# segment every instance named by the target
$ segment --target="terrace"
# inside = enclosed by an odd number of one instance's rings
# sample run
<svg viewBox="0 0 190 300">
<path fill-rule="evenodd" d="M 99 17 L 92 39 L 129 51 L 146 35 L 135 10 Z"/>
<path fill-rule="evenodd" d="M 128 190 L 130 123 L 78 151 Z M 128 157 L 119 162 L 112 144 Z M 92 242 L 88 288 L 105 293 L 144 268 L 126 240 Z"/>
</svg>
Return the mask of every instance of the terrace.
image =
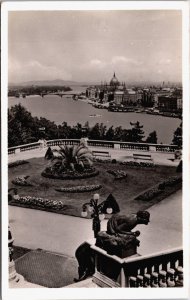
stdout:
<svg viewBox="0 0 190 300">
<path fill-rule="evenodd" d="M 167 273 L 167 278 L 171 277 L 172 282 L 172 270 L 182 267 L 182 204 L 181 202 L 182 194 L 180 189 L 177 193 L 173 194 L 163 201 L 156 204 L 148 209 L 151 215 L 151 221 L 150 226 L 145 227 L 140 225 L 136 228 L 141 230 L 140 245 L 138 252 L 141 256 L 139 259 L 133 258 L 131 262 L 126 261 L 118 262 L 121 266 L 121 271 L 115 281 L 119 286 L 128 287 L 143 285 L 142 277 L 159 276 L 159 272 L 163 271 Z M 93 246 L 94 242 L 93 233 L 91 229 L 91 220 L 87 219 L 75 218 L 70 216 L 56 215 L 46 212 L 10 206 L 9 208 L 10 224 L 14 223 L 12 230 L 16 245 L 32 249 L 41 248 L 54 254 L 74 256 L 76 248 L 84 241 L 89 241 L 99 260 L 103 254 L 109 259 L 115 260 Z M 133 154 L 137 153 L 150 154 L 154 165 L 177 166 L 180 160 L 174 160 L 174 152 L 177 148 L 176 146 L 113 142 L 101 141 L 88 141 L 89 148 L 93 151 L 109 151 L 111 158 L 120 161 L 129 161 L 133 160 Z M 40 142 L 9 148 L 9 162 L 40 157 L 44 157 L 46 150 Z M 105 279 L 100 276 L 101 270 L 97 270 L 95 277 L 83 282 L 67 287 L 92 287 L 101 286 L 100 281 Z M 55 147 L 67 144 L 71 145 L 75 144 L 79 144 L 80 140 L 55 140 L 53 141 L 47 141 L 47 146 Z M 132 263 L 136 266 L 141 265 L 141 269 L 136 268 L 136 273 L 132 274 L 128 274 L 128 264 Z M 175 209 L 178 213 L 174 219 L 170 212 Z M 162 239 L 157 242 L 155 240 L 156 232 Z M 103 231 L 106 227 L 106 220 L 101 222 Z M 43 226 L 41 226 L 41 218 L 43 218 Z M 52 224 L 51 229 L 48 224 Z M 19 218 L 22 214 L 22 220 Z M 46 227 L 49 228 L 47 233 Z M 78 232 L 82 233 L 79 236 Z M 165 264 L 162 264 L 164 260 Z"/>
</svg>

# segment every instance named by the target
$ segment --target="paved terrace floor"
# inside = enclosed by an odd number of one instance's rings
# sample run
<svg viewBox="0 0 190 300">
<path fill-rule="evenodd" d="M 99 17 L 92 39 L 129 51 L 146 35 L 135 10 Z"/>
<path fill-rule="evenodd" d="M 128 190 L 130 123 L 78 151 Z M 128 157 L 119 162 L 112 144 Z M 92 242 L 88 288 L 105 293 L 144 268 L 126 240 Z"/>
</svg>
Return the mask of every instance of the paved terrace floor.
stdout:
<svg viewBox="0 0 190 300">
<path fill-rule="evenodd" d="M 150 151 L 130 150 L 120 150 L 110 148 L 96 147 L 89 147 L 93 152 L 93 150 L 98 151 L 108 151 L 110 154 L 112 159 L 116 159 L 120 161 L 129 161 L 133 160 L 133 154 L 135 153 L 140 154 L 138 153 L 145 154 L 150 154 L 153 162 L 158 165 L 161 165 L 176 166 L 179 164 L 179 160 L 174 160 L 173 162 L 174 157 L 173 153 L 158 152 Z M 8 156 L 8 162 L 12 162 L 17 160 L 28 159 L 35 157 L 42 157 L 45 155 L 47 148 L 45 149 L 36 149 L 28 151 L 24 151 L 16 154 L 12 154 Z M 54 148 L 56 147 L 51 147 Z M 141 160 L 136 160 L 139 161 Z"/>
<path fill-rule="evenodd" d="M 34 249 L 40 248 L 52 252 L 66 255 L 74 257 L 76 248 L 83 242 L 87 240 L 94 242 L 92 227 L 92 221 L 89 219 L 74 217 L 37 210 L 10 206 L 9 209 L 9 220 L 13 236 L 15 240 L 14 245 Z M 141 234 L 139 237 L 140 242 L 140 246 L 138 249 L 139 254 L 143 255 L 152 254 L 155 252 L 167 250 L 173 248 L 182 246 L 182 208 L 181 201 L 182 195 L 181 190 L 159 203 L 151 207 L 149 210 L 151 218 L 149 225 L 139 225 L 136 229 L 140 230 Z M 102 230 L 106 229 L 107 220 L 102 220 Z"/>
</svg>

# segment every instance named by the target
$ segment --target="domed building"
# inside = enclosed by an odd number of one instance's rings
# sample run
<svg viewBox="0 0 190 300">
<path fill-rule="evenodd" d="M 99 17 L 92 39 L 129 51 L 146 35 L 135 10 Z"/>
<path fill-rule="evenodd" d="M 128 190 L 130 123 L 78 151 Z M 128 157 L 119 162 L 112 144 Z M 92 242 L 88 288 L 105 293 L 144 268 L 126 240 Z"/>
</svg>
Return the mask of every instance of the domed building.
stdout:
<svg viewBox="0 0 190 300">
<path fill-rule="evenodd" d="M 114 71 L 113 77 L 111 79 L 109 84 L 105 81 L 106 82 L 101 82 L 101 85 L 99 85 L 92 87 L 88 87 L 86 91 L 86 96 L 91 99 L 95 101 L 97 101 L 97 100 L 102 103 L 111 102 L 118 106 L 122 105 L 127 106 L 132 106 L 136 105 L 137 101 L 137 92 L 130 89 L 127 89 L 125 83 L 123 82 L 120 83 L 116 76 Z"/>
<path fill-rule="evenodd" d="M 115 71 L 114 74 L 110 82 L 110 86 L 113 87 L 117 88 L 120 84 L 116 76 L 115 75 Z"/>
</svg>

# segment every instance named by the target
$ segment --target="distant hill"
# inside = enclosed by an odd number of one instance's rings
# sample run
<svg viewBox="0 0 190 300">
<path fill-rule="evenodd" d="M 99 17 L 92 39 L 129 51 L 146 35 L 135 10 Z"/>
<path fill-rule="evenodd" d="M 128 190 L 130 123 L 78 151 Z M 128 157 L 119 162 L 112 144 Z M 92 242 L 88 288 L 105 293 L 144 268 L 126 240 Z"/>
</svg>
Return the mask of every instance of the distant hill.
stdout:
<svg viewBox="0 0 190 300">
<path fill-rule="evenodd" d="M 8 83 L 9 87 L 16 87 L 35 86 L 71 86 L 76 85 L 74 86 L 81 85 L 79 86 L 84 85 L 96 84 L 98 83 L 83 82 L 69 81 L 58 79 L 54 80 L 48 80 L 30 81 L 18 83 Z"/>
</svg>

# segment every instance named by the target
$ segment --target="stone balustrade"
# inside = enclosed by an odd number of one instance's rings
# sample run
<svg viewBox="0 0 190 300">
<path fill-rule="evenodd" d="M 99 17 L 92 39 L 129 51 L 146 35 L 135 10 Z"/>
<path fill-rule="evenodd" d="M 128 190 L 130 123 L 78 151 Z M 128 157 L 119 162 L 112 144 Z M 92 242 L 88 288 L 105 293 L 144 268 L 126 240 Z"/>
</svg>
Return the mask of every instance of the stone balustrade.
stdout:
<svg viewBox="0 0 190 300">
<path fill-rule="evenodd" d="M 178 149 L 177 145 L 152 144 L 142 143 L 122 142 L 116 141 L 94 140 L 88 140 L 88 146 L 90 147 L 105 148 L 109 148 L 117 150 L 130 150 L 152 152 L 169 153 L 173 153 Z M 65 145 L 77 145 L 80 143 L 80 139 L 57 139 L 55 140 L 50 140 L 46 141 L 45 146 L 43 145 L 43 141 L 40 142 L 40 141 L 33 143 L 8 148 L 8 154 L 15 154 L 24 151 L 29 151 L 35 149 L 46 147 L 51 147 Z"/>
<path fill-rule="evenodd" d="M 78 139 L 58 139 L 56 140 L 51 140 L 47 141 L 47 146 L 50 147 L 56 146 L 71 145 L 78 145 L 80 144 L 80 140 Z"/>
<path fill-rule="evenodd" d="M 36 143 L 31 143 L 17 146 L 9 148 L 8 149 L 8 154 L 15 154 L 25 151 L 29 151 L 31 150 L 40 148 L 41 143 L 39 142 L 34 142 Z"/>
<path fill-rule="evenodd" d="M 139 254 L 123 259 L 122 259 L 114 255 L 110 255 L 102 249 L 93 245 L 91 247 L 94 252 L 95 256 L 95 272 L 93 276 L 93 280 L 98 286 L 103 287 L 126 287 L 130 288 L 134 287 L 138 288 L 142 287 L 146 288 L 173 287 L 183 287 L 183 252 L 181 248 L 179 248 L 163 252 L 156 253 L 152 255 L 143 256 L 137 255 Z"/>
</svg>

